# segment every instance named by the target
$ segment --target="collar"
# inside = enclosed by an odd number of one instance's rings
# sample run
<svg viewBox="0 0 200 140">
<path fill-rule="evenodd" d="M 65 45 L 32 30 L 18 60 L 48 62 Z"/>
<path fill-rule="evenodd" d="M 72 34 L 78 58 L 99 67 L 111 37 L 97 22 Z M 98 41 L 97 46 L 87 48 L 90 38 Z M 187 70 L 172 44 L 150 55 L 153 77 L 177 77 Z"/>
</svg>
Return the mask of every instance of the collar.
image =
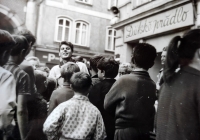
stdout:
<svg viewBox="0 0 200 140">
<path fill-rule="evenodd" d="M 65 82 L 63 82 L 63 86 L 71 87 L 70 86 L 70 84 Z"/>
<path fill-rule="evenodd" d="M 88 97 L 83 95 L 78 95 L 76 94 L 72 97 L 79 100 L 89 101 Z"/>
<path fill-rule="evenodd" d="M 98 75 L 97 74 L 91 77 L 92 78 L 98 78 Z"/>
<path fill-rule="evenodd" d="M 16 63 L 12 61 L 8 61 L 5 65 L 14 65 L 18 66 L 18 64 L 16 64 Z"/>
<path fill-rule="evenodd" d="M 189 66 L 186 66 L 184 67 L 180 70 L 186 71 L 186 72 L 194 74 L 200 76 L 200 71 L 196 69 Z"/>
<path fill-rule="evenodd" d="M 132 71 L 146 71 L 146 72 L 148 71 L 142 68 L 136 68 Z"/>
</svg>

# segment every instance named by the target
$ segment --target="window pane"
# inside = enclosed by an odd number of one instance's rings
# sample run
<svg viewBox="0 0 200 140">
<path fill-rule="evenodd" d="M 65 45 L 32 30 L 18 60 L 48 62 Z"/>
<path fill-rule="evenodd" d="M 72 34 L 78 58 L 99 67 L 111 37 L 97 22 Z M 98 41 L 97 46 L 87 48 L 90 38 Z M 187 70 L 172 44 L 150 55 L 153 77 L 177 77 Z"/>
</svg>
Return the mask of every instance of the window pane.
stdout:
<svg viewBox="0 0 200 140">
<path fill-rule="evenodd" d="M 78 30 L 76 30 L 75 43 L 77 43 L 78 45 L 80 36 L 80 31 Z"/>
<path fill-rule="evenodd" d="M 112 35 L 112 30 L 109 30 L 109 35 Z"/>
<path fill-rule="evenodd" d="M 69 28 L 70 22 L 68 21 L 66 21 L 66 26 L 68 26 Z"/>
<path fill-rule="evenodd" d="M 80 29 L 80 25 L 82 24 L 78 23 L 76 24 L 76 28 Z"/>
<path fill-rule="evenodd" d="M 59 25 L 63 25 L 63 19 L 60 19 L 59 21 Z"/>
<path fill-rule="evenodd" d="M 57 40 L 61 41 L 62 39 L 62 32 L 63 28 L 64 27 L 60 26 L 58 28 L 58 33 Z"/>
<path fill-rule="evenodd" d="M 86 30 L 86 26 L 87 28 L 86 24 L 83 24 L 82 29 L 85 30 Z"/>
<path fill-rule="evenodd" d="M 82 34 L 81 45 L 86 45 L 86 31 L 83 31 Z"/>
<path fill-rule="evenodd" d="M 65 41 L 68 41 L 69 35 L 69 28 L 65 28 Z"/>
<path fill-rule="evenodd" d="M 110 50 L 111 50 L 112 40 L 112 38 L 110 37 L 108 37 L 108 44 L 106 45 L 108 45 L 107 49 Z"/>
</svg>

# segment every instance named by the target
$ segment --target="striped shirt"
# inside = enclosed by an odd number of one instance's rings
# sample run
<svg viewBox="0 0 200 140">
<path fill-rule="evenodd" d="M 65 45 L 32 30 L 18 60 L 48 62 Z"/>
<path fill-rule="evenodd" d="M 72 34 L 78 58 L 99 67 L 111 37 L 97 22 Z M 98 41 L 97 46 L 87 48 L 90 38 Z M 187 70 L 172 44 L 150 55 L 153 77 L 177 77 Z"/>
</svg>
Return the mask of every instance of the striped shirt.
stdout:
<svg viewBox="0 0 200 140">
<path fill-rule="evenodd" d="M 13 62 L 7 62 L 3 67 L 7 70 L 11 72 L 14 76 L 16 83 L 16 89 L 17 95 L 31 95 L 30 79 L 30 78 L 26 72 L 25 72 L 21 69 L 20 69 L 18 65 Z"/>
</svg>

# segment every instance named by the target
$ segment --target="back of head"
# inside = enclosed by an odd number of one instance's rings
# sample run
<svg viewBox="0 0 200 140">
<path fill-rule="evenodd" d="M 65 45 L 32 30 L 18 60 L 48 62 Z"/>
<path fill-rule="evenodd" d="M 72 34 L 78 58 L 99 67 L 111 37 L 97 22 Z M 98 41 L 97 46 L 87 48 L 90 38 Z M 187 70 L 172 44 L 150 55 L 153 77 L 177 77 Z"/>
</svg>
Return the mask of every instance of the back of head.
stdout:
<svg viewBox="0 0 200 140">
<path fill-rule="evenodd" d="M 15 44 L 15 42 L 13 38 L 10 33 L 4 30 L 1 30 L 0 28 L 0 53 L 2 53 L 7 50 L 10 50 Z"/>
<path fill-rule="evenodd" d="M 105 58 L 101 55 L 95 55 L 91 57 L 89 61 L 90 61 L 90 68 L 92 69 L 97 73 L 98 72 L 97 68 L 97 64 L 100 59 Z"/>
<path fill-rule="evenodd" d="M 66 82 L 69 82 L 71 77 L 73 74 L 73 73 L 80 72 L 80 70 L 79 66 L 75 63 L 71 62 L 68 62 L 62 66 L 60 72 L 61 70 L 61 77 L 63 77 Z"/>
<path fill-rule="evenodd" d="M 34 36 L 30 31 L 26 29 L 23 29 L 17 33 L 17 35 L 21 35 L 25 37 L 27 39 L 28 43 L 32 46 L 35 42 L 36 40 Z M 32 44 L 30 44 L 30 43 L 31 43 Z"/>
<path fill-rule="evenodd" d="M 86 73 L 82 72 L 76 72 L 78 73 L 74 73 L 71 78 L 70 81 L 72 89 L 76 92 L 80 93 L 84 95 L 87 95 L 88 90 L 89 90 L 92 83 L 91 77 Z"/>
<path fill-rule="evenodd" d="M 83 57 L 79 56 L 77 56 L 73 59 L 77 62 L 83 62 Z"/>
<path fill-rule="evenodd" d="M 49 100 L 51 96 L 53 91 L 55 90 L 56 86 L 56 80 L 54 78 L 48 77 L 47 78 L 47 87 L 45 92 L 41 93 L 43 96 L 45 100 L 49 101 Z"/>
<path fill-rule="evenodd" d="M 37 89 L 39 93 L 44 92 L 44 91 L 46 88 L 45 81 L 46 83 L 47 78 L 45 72 L 39 70 L 35 70 L 34 72 L 35 80 L 35 84 Z"/>
<path fill-rule="evenodd" d="M 139 43 L 135 46 L 133 54 L 132 63 L 134 63 L 137 67 L 142 68 L 147 70 L 153 66 L 154 65 L 154 61 L 156 57 L 157 56 L 155 47 L 147 43 Z"/>
<path fill-rule="evenodd" d="M 0 64 L 1 66 L 5 64 L 7 61 L 10 53 L 9 53 L 12 48 L 14 47 L 15 43 L 14 39 L 13 38 L 10 34 L 10 33 L 4 30 L 1 30 L 0 28 L 0 57 L 1 55 Z"/>
<path fill-rule="evenodd" d="M 167 82 L 169 82 L 172 78 L 175 73 L 175 71 L 178 67 L 180 65 L 181 67 L 186 66 L 191 62 L 194 57 L 195 53 L 200 47 L 200 40 L 199 42 L 200 36 L 200 29 L 195 29 L 187 32 L 183 35 L 183 39 L 179 36 L 174 37 L 170 42 L 168 48 L 167 52 L 167 56 L 165 65 L 164 74 L 164 80 Z"/>
<path fill-rule="evenodd" d="M 22 50 L 26 51 L 23 53 L 26 53 L 29 47 L 29 45 L 25 37 L 23 36 L 17 35 L 13 35 L 13 37 L 16 43 L 11 52 L 11 56 L 16 56 L 20 54 Z"/>
<path fill-rule="evenodd" d="M 115 78 L 117 76 L 119 68 L 119 63 L 112 58 L 102 58 L 97 64 L 97 68 L 103 71 L 105 71 L 105 77 L 108 78 Z"/>
</svg>

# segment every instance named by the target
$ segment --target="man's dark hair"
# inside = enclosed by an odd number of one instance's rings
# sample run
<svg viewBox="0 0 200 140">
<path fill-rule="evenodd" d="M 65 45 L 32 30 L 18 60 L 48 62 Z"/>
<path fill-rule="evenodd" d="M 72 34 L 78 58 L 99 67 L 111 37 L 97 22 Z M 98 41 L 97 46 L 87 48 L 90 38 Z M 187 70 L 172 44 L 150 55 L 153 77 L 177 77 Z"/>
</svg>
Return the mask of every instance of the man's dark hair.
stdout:
<svg viewBox="0 0 200 140">
<path fill-rule="evenodd" d="M 23 29 L 17 33 L 17 35 L 21 35 L 25 37 L 27 40 L 30 45 L 30 41 L 31 42 L 31 46 L 36 42 L 36 38 L 35 37 L 30 31 L 26 29 Z"/>
<path fill-rule="evenodd" d="M 66 45 L 70 47 L 73 53 L 73 51 L 74 47 L 72 43 L 70 42 L 69 42 L 64 41 L 60 42 L 59 48 L 59 52 L 62 45 Z"/>
<path fill-rule="evenodd" d="M 155 47 L 147 43 L 139 43 L 135 46 L 133 54 L 132 62 L 135 63 L 137 67 L 146 69 L 147 70 L 153 66 L 154 65 L 154 61 L 156 57 L 157 56 Z"/>
<path fill-rule="evenodd" d="M 9 32 L 8 32 L 4 30 L 1 30 L 0 28 L 0 53 L 1 55 L 4 51 L 9 50 L 13 48 L 15 44 L 16 43 L 14 39 Z"/>
<path fill-rule="evenodd" d="M 45 83 L 43 82 L 47 81 L 47 77 L 45 73 L 46 72 L 44 72 L 40 70 L 35 70 L 34 73 L 35 79 L 35 83 L 36 87 L 38 90 L 46 88 L 45 85 Z"/>
<path fill-rule="evenodd" d="M 86 73 L 82 72 L 76 72 L 78 73 L 74 73 L 71 78 L 70 81 L 72 89 L 76 92 L 81 93 L 84 95 L 86 95 L 88 90 L 89 90 L 90 87 L 92 83 L 91 77 Z"/>
<path fill-rule="evenodd" d="M 29 49 L 29 44 L 25 37 L 20 35 L 13 35 L 13 37 L 16 43 L 11 52 L 11 56 L 15 56 L 19 54 L 20 54 L 20 53 L 24 48 L 25 52 Z"/>
<path fill-rule="evenodd" d="M 101 58 L 97 64 L 97 68 L 103 71 L 105 71 L 105 77 L 108 78 L 115 78 L 117 76 L 119 68 L 119 63 L 112 58 L 102 58 L 102 60 Z"/>
<path fill-rule="evenodd" d="M 89 61 L 90 63 L 90 69 L 92 69 L 97 73 L 98 72 L 97 68 L 97 64 L 100 59 L 104 58 L 104 56 L 100 55 L 95 55 L 91 57 Z"/>
<path fill-rule="evenodd" d="M 80 69 L 78 65 L 72 62 L 68 62 L 62 66 L 60 71 L 61 73 L 61 77 L 62 77 L 65 79 L 63 80 L 69 82 L 71 77 L 73 74 L 74 73 L 76 72 L 80 72 Z"/>
</svg>

